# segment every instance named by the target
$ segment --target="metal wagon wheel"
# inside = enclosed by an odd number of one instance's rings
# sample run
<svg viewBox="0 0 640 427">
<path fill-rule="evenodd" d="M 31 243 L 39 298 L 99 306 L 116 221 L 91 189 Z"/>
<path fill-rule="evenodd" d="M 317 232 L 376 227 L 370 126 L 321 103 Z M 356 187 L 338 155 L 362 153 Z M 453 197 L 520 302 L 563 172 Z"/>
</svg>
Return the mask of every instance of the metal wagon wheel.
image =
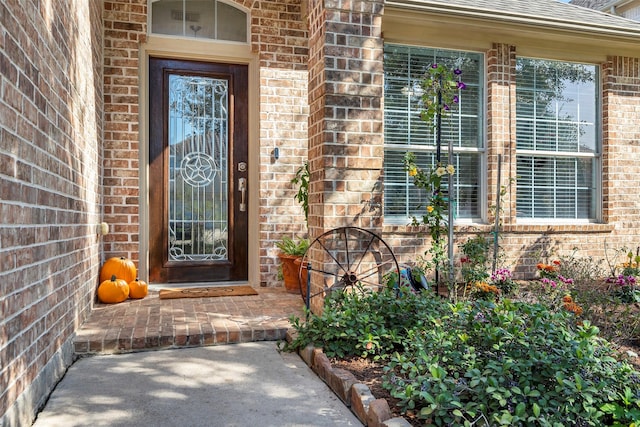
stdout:
<svg viewBox="0 0 640 427">
<path fill-rule="evenodd" d="M 325 297 L 333 291 L 358 291 L 370 289 L 376 290 L 385 286 L 390 275 L 395 275 L 396 280 L 400 275 L 400 269 L 395 256 L 387 243 L 373 232 L 357 227 L 342 227 L 326 231 L 311 243 L 303 258 L 299 271 L 301 294 L 308 308 L 312 299 L 318 297 Z M 309 292 L 309 275 L 322 275 L 322 289 L 314 293 Z M 314 265 L 310 260 L 313 254 Z"/>
</svg>

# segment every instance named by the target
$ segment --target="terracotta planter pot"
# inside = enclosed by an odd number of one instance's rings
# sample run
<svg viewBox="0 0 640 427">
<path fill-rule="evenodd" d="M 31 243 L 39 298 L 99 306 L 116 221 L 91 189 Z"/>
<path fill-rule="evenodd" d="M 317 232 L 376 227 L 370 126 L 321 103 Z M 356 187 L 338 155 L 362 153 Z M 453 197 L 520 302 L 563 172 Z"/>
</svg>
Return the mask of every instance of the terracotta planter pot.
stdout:
<svg viewBox="0 0 640 427">
<path fill-rule="evenodd" d="M 300 256 L 281 254 L 279 255 L 282 265 L 282 270 L 285 287 L 286 291 L 290 293 L 300 293 L 300 287 L 298 275 L 298 265 L 295 264 L 296 259 L 301 260 Z"/>
</svg>

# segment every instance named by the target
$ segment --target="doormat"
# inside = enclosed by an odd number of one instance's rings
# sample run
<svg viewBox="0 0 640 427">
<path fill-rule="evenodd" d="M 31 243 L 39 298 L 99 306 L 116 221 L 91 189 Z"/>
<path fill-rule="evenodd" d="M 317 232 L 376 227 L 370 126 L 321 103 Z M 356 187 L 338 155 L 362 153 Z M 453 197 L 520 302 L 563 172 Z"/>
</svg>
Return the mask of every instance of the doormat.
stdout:
<svg viewBox="0 0 640 427">
<path fill-rule="evenodd" d="M 204 287 L 187 288 L 165 289 L 159 291 L 159 299 L 195 298 L 204 297 L 242 296 L 253 295 L 259 295 L 251 286 L 241 285 L 243 286 L 226 286 Z"/>
</svg>

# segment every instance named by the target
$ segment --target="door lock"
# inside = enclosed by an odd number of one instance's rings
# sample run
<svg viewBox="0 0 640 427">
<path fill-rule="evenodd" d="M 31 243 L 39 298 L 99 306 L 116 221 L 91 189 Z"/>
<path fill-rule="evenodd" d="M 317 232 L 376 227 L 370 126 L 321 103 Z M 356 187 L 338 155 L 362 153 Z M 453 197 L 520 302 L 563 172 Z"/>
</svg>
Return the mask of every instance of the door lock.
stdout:
<svg viewBox="0 0 640 427">
<path fill-rule="evenodd" d="M 246 211 L 246 204 L 245 200 L 246 190 L 246 178 L 239 178 L 238 181 L 238 189 L 241 193 L 241 199 L 239 209 L 242 213 Z"/>
</svg>

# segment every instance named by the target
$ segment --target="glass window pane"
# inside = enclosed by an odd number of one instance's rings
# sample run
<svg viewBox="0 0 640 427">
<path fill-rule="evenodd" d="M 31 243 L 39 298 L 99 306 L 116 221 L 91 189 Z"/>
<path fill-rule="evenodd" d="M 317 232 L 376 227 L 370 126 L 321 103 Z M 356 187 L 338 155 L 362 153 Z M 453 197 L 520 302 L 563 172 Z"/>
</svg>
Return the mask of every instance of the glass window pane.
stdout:
<svg viewBox="0 0 640 427">
<path fill-rule="evenodd" d="M 152 3 L 152 20 L 151 33 L 187 37 L 247 42 L 247 14 L 241 10 L 217 0 L 157 0 Z"/>
<path fill-rule="evenodd" d="M 516 109 L 517 153 L 517 217 L 529 218 L 596 219 L 596 200 L 599 189 L 594 187 L 596 168 L 599 163 L 599 148 L 596 123 L 598 100 L 598 68 L 593 65 L 524 58 L 518 58 L 516 69 Z M 524 155 L 521 150 L 546 152 L 537 156 Z M 563 155 L 553 156 L 555 152 Z M 586 157 L 587 153 L 595 156 Z"/>
<path fill-rule="evenodd" d="M 230 5 L 221 2 L 217 2 L 217 22 L 216 20 L 217 30 L 216 39 L 223 40 L 245 42 L 247 41 L 247 18 L 246 13 Z"/>
<path fill-rule="evenodd" d="M 169 116 L 168 121 L 169 167 L 166 172 L 169 179 L 167 222 L 169 234 L 166 249 L 170 261 L 183 262 L 210 260 L 228 260 L 228 168 L 228 80 L 171 74 L 169 78 Z"/>
<path fill-rule="evenodd" d="M 482 134 L 483 124 L 483 59 L 482 54 L 386 44 L 384 56 L 385 74 L 384 97 L 385 143 L 388 147 L 385 151 L 385 217 L 408 218 L 412 216 L 421 217 L 428 202 L 428 196 L 417 189 L 402 168 L 402 162 L 406 151 L 389 145 L 411 145 L 420 149 L 412 149 L 424 168 L 435 163 L 436 139 L 435 129 L 432 123 L 426 123 L 420 118 L 422 89 L 420 83 L 433 63 L 441 63 L 451 68 L 462 69 L 462 78 L 467 88 L 459 92 L 459 103 L 454 107 L 451 115 L 442 120 L 442 158 L 446 159 L 447 146 L 450 141 L 455 150 L 465 148 L 467 152 L 455 154 L 455 208 L 457 218 L 478 218 L 480 214 L 479 176 L 481 172 L 481 150 L 484 146 Z M 469 154 L 468 149 L 477 150 Z"/>
<path fill-rule="evenodd" d="M 595 170 L 597 159 L 576 159 L 518 155 L 517 160 L 517 217 L 522 218 L 555 218 L 586 219 L 595 218 L 596 199 L 597 189 L 593 186 Z"/>
</svg>

